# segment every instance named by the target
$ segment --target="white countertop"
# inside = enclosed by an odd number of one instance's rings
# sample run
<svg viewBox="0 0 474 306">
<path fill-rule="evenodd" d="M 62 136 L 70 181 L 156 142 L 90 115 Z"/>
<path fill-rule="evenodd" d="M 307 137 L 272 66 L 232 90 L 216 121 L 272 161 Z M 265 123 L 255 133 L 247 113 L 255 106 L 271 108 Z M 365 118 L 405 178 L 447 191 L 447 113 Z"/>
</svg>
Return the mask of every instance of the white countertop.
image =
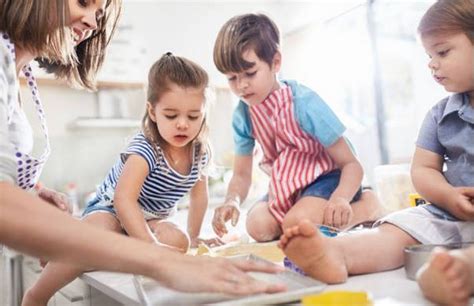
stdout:
<svg viewBox="0 0 474 306">
<path fill-rule="evenodd" d="M 342 290 L 365 291 L 370 293 L 375 306 L 392 305 L 434 305 L 423 297 L 416 283 L 406 278 L 404 269 L 402 268 L 397 270 L 350 277 L 347 282 L 343 284 L 327 286 L 324 291 Z M 81 277 L 85 282 L 106 294 L 121 303 L 128 305 L 140 305 L 139 299 L 133 283 L 133 276 L 129 274 L 106 272 L 99 271 L 95 272 L 86 273 Z"/>
</svg>

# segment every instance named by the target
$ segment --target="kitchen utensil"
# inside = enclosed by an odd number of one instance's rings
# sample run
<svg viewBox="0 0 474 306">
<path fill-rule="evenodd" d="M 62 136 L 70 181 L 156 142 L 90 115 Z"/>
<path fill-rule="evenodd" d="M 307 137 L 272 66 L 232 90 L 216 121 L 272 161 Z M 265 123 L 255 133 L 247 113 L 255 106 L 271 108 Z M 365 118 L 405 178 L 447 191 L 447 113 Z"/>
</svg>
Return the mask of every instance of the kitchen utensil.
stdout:
<svg viewBox="0 0 474 306">
<path fill-rule="evenodd" d="M 298 300 L 305 296 L 322 292 L 326 284 L 308 277 L 305 277 L 287 269 L 286 271 L 277 274 L 273 274 L 258 272 L 249 272 L 249 275 L 259 280 L 271 283 L 282 283 L 286 285 L 288 291 L 274 294 L 260 294 L 248 296 L 232 296 L 215 293 L 190 293 L 177 291 L 164 287 L 155 281 L 144 277 L 134 277 L 134 281 L 141 303 L 146 306 L 155 305 L 200 305 L 204 304 L 221 305 L 264 305 L 278 303 L 284 303 Z M 270 262 L 254 255 L 234 256 L 232 259 L 247 259 L 269 263 Z"/>
</svg>

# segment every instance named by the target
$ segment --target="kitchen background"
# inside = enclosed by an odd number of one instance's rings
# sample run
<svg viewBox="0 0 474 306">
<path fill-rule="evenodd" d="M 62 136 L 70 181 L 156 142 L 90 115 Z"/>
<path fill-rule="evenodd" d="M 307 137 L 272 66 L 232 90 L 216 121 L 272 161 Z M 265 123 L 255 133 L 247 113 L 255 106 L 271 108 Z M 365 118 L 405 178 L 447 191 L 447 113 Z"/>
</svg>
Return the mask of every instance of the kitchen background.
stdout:
<svg viewBox="0 0 474 306">
<path fill-rule="evenodd" d="M 233 153 L 231 122 L 232 110 L 237 101 L 229 91 L 225 79 L 215 68 L 212 61 L 212 50 L 215 38 L 221 25 L 233 15 L 251 12 L 264 12 L 274 19 L 281 29 L 283 60 L 281 78 L 295 79 L 315 89 L 336 112 L 348 128 L 347 135 L 354 146 L 365 169 L 365 184 L 377 188 L 388 208 L 396 209 L 406 201 L 406 192 L 410 189 L 408 167 L 418 129 L 426 111 L 446 94 L 431 78 L 427 67 L 428 59 L 416 37 L 416 27 L 421 15 L 435 0 L 317 0 L 311 1 L 271 0 L 170 1 L 154 0 L 124 0 L 123 14 L 118 31 L 110 46 L 107 60 L 99 77 L 99 91 L 90 92 L 71 89 L 43 74 L 39 74 L 41 93 L 46 112 L 53 151 L 40 181 L 45 185 L 66 192 L 82 208 L 87 198 L 104 177 L 132 135 L 139 130 L 145 103 L 145 82 L 149 66 L 164 53 L 169 51 L 190 58 L 203 66 L 209 72 L 214 98 L 210 119 L 212 141 L 217 169 L 211 188 L 212 204 L 219 203 L 230 175 Z M 22 288 L 28 288 L 40 272 L 36 260 L 26 259 L 23 264 L 33 268 L 24 268 L 21 282 L 8 282 L 16 273 L 2 270 L 4 265 L 0 263 L 0 305 L 6 305 L 6 301 L 16 293 L 21 296 Z M 56 296 L 56 305 L 114 305 L 105 301 L 105 295 L 94 294 L 88 286 L 78 283 L 62 290 L 62 295 Z M 35 152 L 42 153 L 43 141 L 27 88 L 23 85 L 21 95 L 26 100 L 25 107 L 35 131 Z M 266 186 L 266 178 L 256 168 L 254 184 L 250 197 L 260 196 Z M 14 284 L 15 288 L 7 288 L 6 283 Z M 17 257 L 11 257 L 10 261 L 14 264 Z M 85 302 L 72 303 L 77 298 Z M 69 302 L 58 302 L 66 297 Z M 405 193 L 393 192 L 395 188 Z M 84 290 L 90 298 L 84 298 Z"/>
<path fill-rule="evenodd" d="M 374 170 L 378 165 L 405 163 L 409 162 L 418 128 L 428 108 L 446 94 L 431 78 L 427 66 L 427 57 L 416 37 L 416 26 L 421 15 L 434 0 L 391 0 L 364 1 L 360 0 L 294 1 L 289 0 L 245 1 L 187 1 L 125 0 L 123 14 L 117 34 L 111 44 L 107 60 L 99 77 L 99 89 L 96 93 L 71 89 L 42 74 L 40 84 L 42 99 L 45 105 L 53 151 L 42 177 L 42 184 L 67 192 L 78 199 L 80 206 L 106 174 L 131 135 L 138 130 L 145 103 L 144 83 L 149 66 L 164 53 L 168 51 L 187 57 L 201 64 L 209 73 L 215 98 L 210 117 L 212 142 L 218 167 L 212 188 L 215 198 L 223 195 L 232 160 L 231 114 L 236 101 L 228 89 L 225 78 L 219 74 L 212 62 L 212 51 L 214 40 L 221 25 L 233 15 L 249 12 L 264 12 L 271 16 L 281 28 L 283 59 L 282 78 L 296 79 L 315 89 L 337 113 L 347 126 L 347 135 L 354 145 L 366 171 L 366 184 L 373 185 L 375 181 Z M 261 173 L 256 169 L 257 183 L 253 191 L 262 190 L 266 183 Z M 42 151 L 43 137 L 38 133 L 35 138 L 35 150 Z M 26 102 L 30 118 L 36 118 L 30 104 Z M 32 119 L 35 131 L 40 131 L 38 122 Z M 23 97 L 30 97 L 24 86 L 22 92 Z"/>
</svg>

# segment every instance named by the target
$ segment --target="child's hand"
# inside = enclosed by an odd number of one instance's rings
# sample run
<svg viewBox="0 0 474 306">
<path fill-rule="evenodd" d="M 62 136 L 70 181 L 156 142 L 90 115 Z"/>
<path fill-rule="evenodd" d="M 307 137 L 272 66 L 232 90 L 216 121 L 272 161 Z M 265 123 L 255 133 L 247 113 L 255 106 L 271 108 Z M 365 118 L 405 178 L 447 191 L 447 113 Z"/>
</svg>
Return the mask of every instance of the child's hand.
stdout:
<svg viewBox="0 0 474 306">
<path fill-rule="evenodd" d="M 450 198 L 451 202 L 449 205 L 451 213 L 458 218 L 464 221 L 474 221 L 474 187 L 455 187 L 456 193 Z"/>
<path fill-rule="evenodd" d="M 57 207 L 61 210 L 66 212 L 71 213 L 68 199 L 66 195 L 64 194 L 48 188 L 42 187 L 40 187 L 37 191 L 37 195 L 43 200 Z"/>
<path fill-rule="evenodd" d="M 191 248 L 195 248 L 197 247 L 202 243 L 209 247 L 213 247 L 220 246 L 225 244 L 219 237 L 208 239 L 202 239 L 198 237 L 191 239 Z"/>
<path fill-rule="evenodd" d="M 350 202 L 343 198 L 339 197 L 334 199 L 331 198 L 328 202 L 328 204 L 324 212 L 323 223 L 324 225 L 333 226 L 331 227 L 341 228 L 347 225 L 351 220 L 353 216 L 352 208 L 350 206 Z"/>
<path fill-rule="evenodd" d="M 238 206 L 238 204 L 233 201 L 228 201 L 223 205 L 215 209 L 212 224 L 214 230 L 216 234 L 220 237 L 228 233 L 225 223 L 231 219 L 232 226 L 236 226 L 239 219 L 240 213 Z"/>
</svg>

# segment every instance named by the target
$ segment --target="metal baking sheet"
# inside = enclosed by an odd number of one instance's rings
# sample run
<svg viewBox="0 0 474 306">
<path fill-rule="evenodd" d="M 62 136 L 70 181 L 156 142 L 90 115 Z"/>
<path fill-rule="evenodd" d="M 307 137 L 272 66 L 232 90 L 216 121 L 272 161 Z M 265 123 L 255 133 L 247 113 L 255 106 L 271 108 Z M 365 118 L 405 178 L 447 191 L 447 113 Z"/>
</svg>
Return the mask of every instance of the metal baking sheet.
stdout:
<svg viewBox="0 0 474 306">
<path fill-rule="evenodd" d="M 155 305 L 200 305 L 204 304 L 217 305 L 257 305 L 279 303 L 285 303 L 299 300 L 306 295 L 318 293 L 324 290 L 326 284 L 308 277 L 299 274 L 288 269 L 283 272 L 277 274 L 273 274 L 257 272 L 248 272 L 251 276 L 257 279 L 271 283 L 283 283 L 288 287 L 286 292 L 271 294 L 261 294 L 249 296 L 232 296 L 214 293 L 189 293 L 177 291 L 164 287 L 154 280 L 139 276 L 134 276 L 134 283 L 142 305 L 150 306 Z M 232 257 L 236 259 L 250 259 L 258 261 L 270 262 L 254 255 Z"/>
</svg>

